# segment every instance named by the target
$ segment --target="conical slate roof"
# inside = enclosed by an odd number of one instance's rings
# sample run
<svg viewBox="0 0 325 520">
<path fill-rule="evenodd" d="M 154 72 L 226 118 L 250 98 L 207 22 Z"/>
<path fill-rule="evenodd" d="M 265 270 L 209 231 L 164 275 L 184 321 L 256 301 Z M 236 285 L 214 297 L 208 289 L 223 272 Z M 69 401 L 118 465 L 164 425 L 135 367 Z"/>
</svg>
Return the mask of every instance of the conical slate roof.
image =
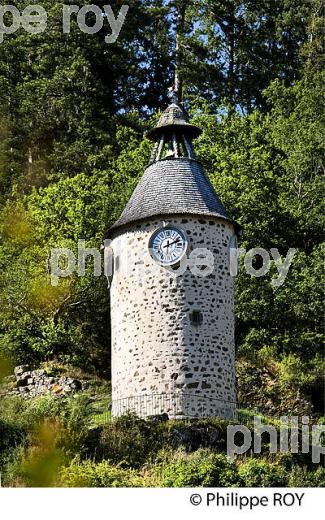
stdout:
<svg viewBox="0 0 325 520">
<path fill-rule="evenodd" d="M 181 158 L 170 160 L 163 160 L 150 165 L 146 170 L 121 216 L 111 228 L 112 231 L 120 227 L 139 221 L 154 217 L 182 214 L 197 215 L 212 217 L 218 217 L 230 221 L 231 220 L 215 192 L 202 167 L 197 161 L 186 158 Z"/>
<path fill-rule="evenodd" d="M 194 138 L 198 137 L 203 132 L 200 128 L 187 122 L 187 119 L 183 110 L 179 105 L 173 103 L 165 110 L 159 120 L 158 124 L 155 128 L 148 132 L 147 137 L 152 140 L 156 140 L 161 134 L 167 131 L 173 131 L 179 129 L 186 132 L 189 137 Z"/>
<path fill-rule="evenodd" d="M 145 171 L 122 214 L 108 232 L 107 236 L 114 235 L 119 228 L 124 228 L 137 222 L 149 219 L 173 215 L 192 215 L 219 218 L 232 222 L 237 231 L 241 228 L 228 215 L 203 169 L 199 162 L 195 158 L 191 146 L 191 137 L 196 137 L 202 132 L 199 128 L 188 123 L 182 109 L 173 103 L 164 113 L 156 128 L 150 132 L 150 138 L 157 139 L 160 144 L 164 143 L 167 137 L 176 132 L 179 138 L 187 140 L 187 150 L 190 155 L 180 157 L 175 153 L 172 157 L 161 159 L 161 154 L 155 155 L 156 159 Z"/>
</svg>

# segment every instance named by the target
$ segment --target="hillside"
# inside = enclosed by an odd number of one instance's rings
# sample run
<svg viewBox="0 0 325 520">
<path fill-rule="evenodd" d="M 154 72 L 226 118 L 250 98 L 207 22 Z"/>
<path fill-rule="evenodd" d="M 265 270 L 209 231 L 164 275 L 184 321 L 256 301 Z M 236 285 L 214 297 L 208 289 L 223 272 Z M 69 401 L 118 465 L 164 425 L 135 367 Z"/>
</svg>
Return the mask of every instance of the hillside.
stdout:
<svg viewBox="0 0 325 520">
<path fill-rule="evenodd" d="M 103 380 L 61 365 L 48 364 L 37 370 L 44 372 L 53 380 L 51 389 L 38 396 L 2 395 L 0 403 L 0 468 L 3 486 L 16 487 L 45 487 L 49 486 L 66 487 L 223 487 L 280 487 L 285 486 L 310 487 L 325 486 L 325 468 L 312 462 L 311 452 L 303 455 L 286 453 L 270 454 L 269 437 L 264 436 L 261 455 L 253 455 L 250 449 L 245 455 L 237 456 L 232 460 L 227 457 L 227 426 L 234 423 L 216 418 L 175 421 L 161 415 L 144 420 L 131 414 L 112 421 L 109 409 L 109 385 Z M 254 413 L 260 415 L 260 411 L 238 408 L 239 424 L 244 424 L 252 430 Z M 59 380 L 62 389 L 67 388 L 62 382 L 67 378 L 81 383 L 80 389 L 67 392 L 58 392 Z M 16 383 L 7 378 L 1 389 L 10 394 Z M 275 418 L 271 416 L 263 416 L 263 422 L 279 426 Z M 314 417 L 314 423 L 321 422 Z"/>
</svg>

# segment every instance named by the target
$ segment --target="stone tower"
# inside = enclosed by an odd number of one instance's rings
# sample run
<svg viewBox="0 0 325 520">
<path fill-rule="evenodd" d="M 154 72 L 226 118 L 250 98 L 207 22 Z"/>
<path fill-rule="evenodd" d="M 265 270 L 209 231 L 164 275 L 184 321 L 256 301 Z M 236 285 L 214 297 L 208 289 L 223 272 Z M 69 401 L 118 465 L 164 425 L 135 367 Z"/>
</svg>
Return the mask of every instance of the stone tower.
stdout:
<svg viewBox="0 0 325 520">
<path fill-rule="evenodd" d="M 182 108 L 174 103 L 163 114 L 157 126 L 148 135 L 155 143 L 151 161 L 121 216 L 108 232 L 114 257 L 114 270 L 111 281 L 112 373 L 112 412 L 115 417 L 131 410 L 143 417 L 165 413 L 171 418 L 213 416 L 233 418 L 236 410 L 233 281 L 229 267 L 230 247 L 236 247 L 236 237 L 239 227 L 227 214 L 195 155 L 191 140 L 200 135 L 201 129 L 188 123 Z"/>
</svg>

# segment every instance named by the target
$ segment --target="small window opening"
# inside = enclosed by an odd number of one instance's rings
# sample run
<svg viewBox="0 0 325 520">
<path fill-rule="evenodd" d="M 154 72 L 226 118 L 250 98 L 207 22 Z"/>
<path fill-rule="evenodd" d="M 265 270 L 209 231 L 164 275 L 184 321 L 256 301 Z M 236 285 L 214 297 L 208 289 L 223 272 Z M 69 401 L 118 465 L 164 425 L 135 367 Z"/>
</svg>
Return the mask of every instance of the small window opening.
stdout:
<svg viewBox="0 0 325 520">
<path fill-rule="evenodd" d="M 201 311 L 195 310 L 190 313 L 190 319 L 192 324 L 195 325 L 201 325 L 203 321 L 203 315 Z"/>
</svg>

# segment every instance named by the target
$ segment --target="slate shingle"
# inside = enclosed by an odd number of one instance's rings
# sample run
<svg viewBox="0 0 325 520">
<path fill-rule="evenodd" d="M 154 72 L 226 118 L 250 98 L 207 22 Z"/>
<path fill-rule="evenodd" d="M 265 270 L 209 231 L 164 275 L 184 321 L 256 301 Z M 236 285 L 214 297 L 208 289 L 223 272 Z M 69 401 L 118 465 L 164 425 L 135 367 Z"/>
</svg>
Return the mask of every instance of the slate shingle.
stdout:
<svg viewBox="0 0 325 520">
<path fill-rule="evenodd" d="M 232 222 L 200 164 L 195 160 L 184 158 L 161 160 L 148 167 L 131 197 L 121 216 L 111 228 L 112 231 L 132 223 L 154 217 L 182 214 L 197 215 L 221 218 Z"/>
</svg>

